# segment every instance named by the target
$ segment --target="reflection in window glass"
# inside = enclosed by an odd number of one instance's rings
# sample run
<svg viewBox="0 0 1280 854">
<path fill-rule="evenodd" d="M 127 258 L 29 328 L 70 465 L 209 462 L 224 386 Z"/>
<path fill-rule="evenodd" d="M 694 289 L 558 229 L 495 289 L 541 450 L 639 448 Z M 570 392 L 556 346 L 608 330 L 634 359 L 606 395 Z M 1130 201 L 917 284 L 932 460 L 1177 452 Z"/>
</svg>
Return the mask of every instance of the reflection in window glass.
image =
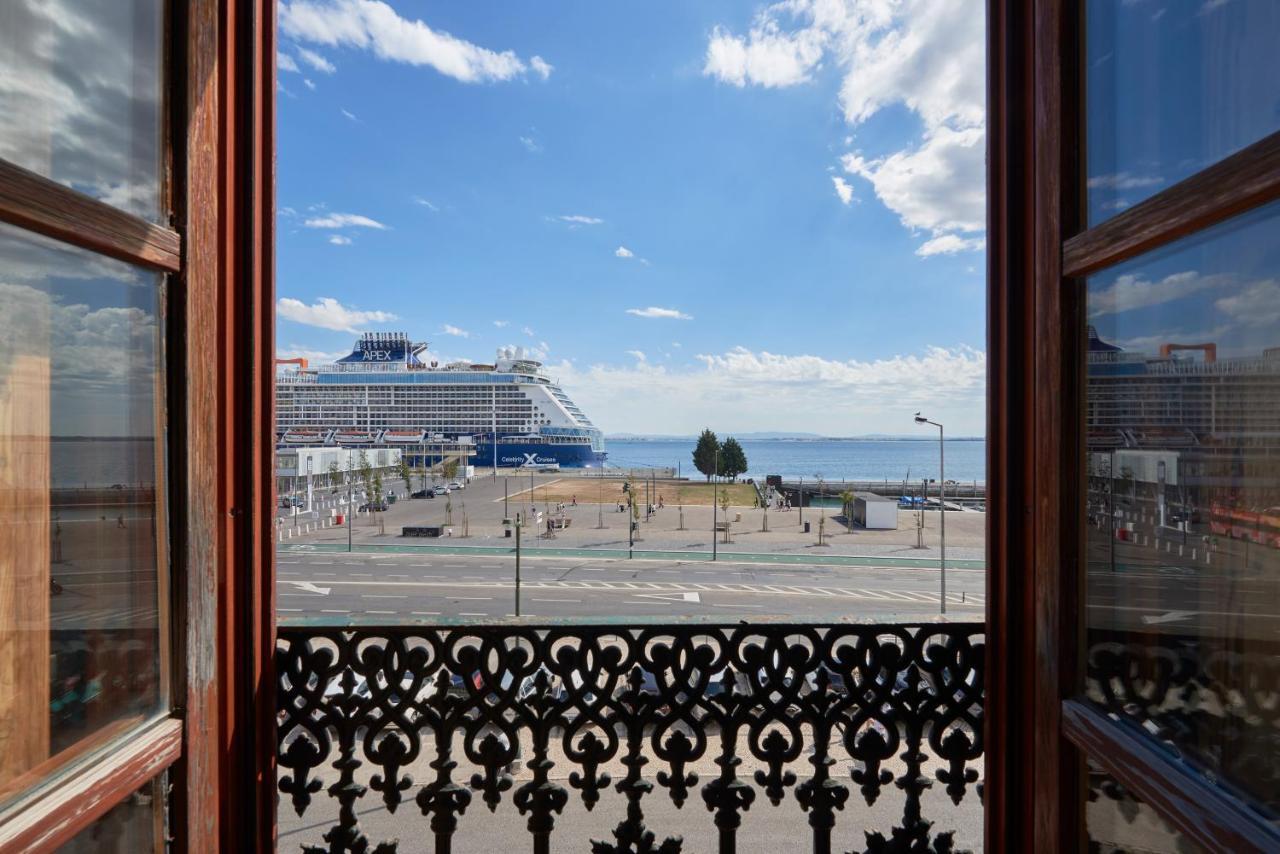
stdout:
<svg viewBox="0 0 1280 854">
<path fill-rule="evenodd" d="M 1280 51 L 1276 50 L 1280 21 L 1280 4 L 1272 0 L 1236 0 L 1232 2 L 1117 2 L 1113 0 L 1090 0 L 1087 7 L 1086 45 L 1088 220 L 1095 224 L 1280 129 Z"/>
<path fill-rule="evenodd" d="M 1274 204 L 1088 279 L 1087 486 L 1087 554 L 1088 696 L 1122 721 L 1131 721 L 1274 817 L 1280 807 L 1280 786 L 1276 774 L 1280 717 L 1274 683 L 1280 656 L 1280 238 L 1280 205 Z"/>
<path fill-rule="evenodd" d="M 1151 854 L 1195 854 L 1204 850 L 1166 822 L 1163 816 L 1091 760 L 1088 764 L 1085 821 L 1090 854 L 1129 854 L 1136 851 Z"/>
<path fill-rule="evenodd" d="M 165 851 L 164 796 L 167 786 L 165 777 L 161 776 L 143 786 L 59 848 L 57 854 L 139 854 L 144 851 Z"/>
<path fill-rule="evenodd" d="M 162 116 L 163 0 L 72 0 L 58 4 L 40 0 L 8 0 L 0 5 L 0 158 L 69 186 L 122 209 L 153 220 L 159 219 Z"/>
<path fill-rule="evenodd" d="M 59 764 L 156 713 L 161 703 L 159 560 L 163 445 L 157 441 L 161 282 L 157 275 L 0 226 L 0 501 L 0 803 L 48 774 Z"/>
</svg>

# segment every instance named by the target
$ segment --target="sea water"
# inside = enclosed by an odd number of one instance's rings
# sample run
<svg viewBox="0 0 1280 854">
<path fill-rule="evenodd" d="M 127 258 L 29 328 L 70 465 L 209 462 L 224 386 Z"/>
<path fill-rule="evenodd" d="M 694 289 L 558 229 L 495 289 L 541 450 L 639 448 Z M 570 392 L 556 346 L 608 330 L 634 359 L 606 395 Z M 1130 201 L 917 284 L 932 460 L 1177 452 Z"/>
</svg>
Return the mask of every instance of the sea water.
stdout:
<svg viewBox="0 0 1280 854">
<path fill-rule="evenodd" d="M 823 477 L 827 480 L 879 480 L 919 482 L 923 478 L 937 478 L 939 469 L 939 444 L 937 440 L 917 439 L 745 439 L 740 441 L 748 461 L 748 476 L 758 478 L 774 473 L 788 479 Z M 684 476 L 699 477 L 691 456 L 697 440 L 648 440 L 612 439 L 606 441 L 609 467 L 677 467 Z M 985 483 L 985 439 L 956 439 L 945 442 L 946 479 L 966 482 Z"/>
</svg>

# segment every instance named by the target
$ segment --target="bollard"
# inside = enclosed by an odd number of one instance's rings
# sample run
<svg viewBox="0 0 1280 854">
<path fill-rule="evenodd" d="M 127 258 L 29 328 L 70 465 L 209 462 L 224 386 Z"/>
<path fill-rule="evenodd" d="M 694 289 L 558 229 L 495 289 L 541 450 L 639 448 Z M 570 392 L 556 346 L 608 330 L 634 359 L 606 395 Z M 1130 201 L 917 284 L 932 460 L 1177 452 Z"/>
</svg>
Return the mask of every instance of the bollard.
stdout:
<svg viewBox="0 0 1280 854">
<path fill-rule="evenodd" d="M 1194 548 L 1191 551 L 1191 560 L 1194 560 L 1193 561 L 1197 559 L 1197 550 L 1198 549 Z"/>
</svg>

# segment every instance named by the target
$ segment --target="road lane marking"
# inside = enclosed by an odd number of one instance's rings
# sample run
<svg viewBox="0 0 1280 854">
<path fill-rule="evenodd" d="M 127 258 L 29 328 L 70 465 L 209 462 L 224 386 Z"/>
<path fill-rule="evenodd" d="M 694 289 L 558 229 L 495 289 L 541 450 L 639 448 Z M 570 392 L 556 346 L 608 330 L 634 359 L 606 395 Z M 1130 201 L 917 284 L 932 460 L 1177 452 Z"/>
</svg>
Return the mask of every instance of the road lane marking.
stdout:
<svg viewBox="0 0 1280 854">
<path fill-rule="evenodd" d="M 439 616 L 441 612 L 415 611 L 409 612 L 413 615 L 430 616 Z"/>
<path fill-rule="evenodd" d="M 450 596 L 449 598 L 455 601 L 462 601 L 466 600 L 471 601 L 489 601 L 493 599 L 493 597 L 468 597 Z"/>
<path fill-rule="evenodd" d="M 407 597 L 404 594 L 398 595 L 370 594 L 362 594 L 362 598 L 389 599 L 403 599 Z"/>
<path fill-rule="evenodd" d="M 458 612 L 458 616 L 467 616 L 488 617 L 487 613 L 483 612 Z"/>
<path fill-rule="evenodd" d="M 349 610 L 341 609 L 321 609 L 321 613 L 345 614 L 350 612 Z"/>
<path fill-rule="evenodd" d="M 531 601 L 538 602 L 548 602 L 571 603 L 580 604 L 582 600 L 576 599 L 546 598 L 532 598 Z"/>
<path fill-rule="evenodd" d="M 389 615 L 393 615 L 397 613 L 396 611 L 384 610 L 367 610 L 364 612 L 368 614 Z"/>
</svg>

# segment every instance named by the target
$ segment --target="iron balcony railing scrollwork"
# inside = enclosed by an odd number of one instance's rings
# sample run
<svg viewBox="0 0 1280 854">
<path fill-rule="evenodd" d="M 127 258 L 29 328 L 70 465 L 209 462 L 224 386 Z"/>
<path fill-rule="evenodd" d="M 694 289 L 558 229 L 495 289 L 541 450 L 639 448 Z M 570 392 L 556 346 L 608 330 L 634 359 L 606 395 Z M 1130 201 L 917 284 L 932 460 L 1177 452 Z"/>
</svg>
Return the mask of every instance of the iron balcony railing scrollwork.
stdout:
<svg viewBox="0 0 1280 854">
<path fill-rule="evenodd" d="M 855 850 L 871 852 L 951 852 L 952 832 L 935 828 L 922 811 L 922 796 L 937 780 L 954 803 L 978 795 L 983 744 L 984 648 L 982 624 L 806 625 L 764 623 L 727 625 L 521 625 L 354 627 L 281 626 L 277 643 L 279 791 L 301 818 L 322 791 L 338 802 L 337 820 L 307 852 L 395 852 L 397 842 L 370 843 L 356 818 L 376 795 L 391 813 L 411 802 L 428 819 L 437 852 L 449 852 L 476 795 L 493 811 L 508 794 L 526 821 L 534 852 L 548 852 L 557 818 L 573 795 L 590 810 L 610 788 L 626 799 L 626 813 L 609 840 L 592 840 L 593 854 L 682 851 L 680 837 L 663 837 L 645 825 L 645 804 L 661 792 L 680 808 L 698 792 L 717 829 L 720 852 L 735 852 L 743 813 L 764 797 L 776 807 L 790 795 L 807 815 L 814 852 L 829 852 L 838 814 L 847 809 L 852 785 L 869 806 L 889 787 L 901 790 L 903 813 L 888 833 L 864 831 Z M 690 768 L 701 759 L 713 760 L 719 773 L 704 782 Z M 408 768 L 431 769 L 420 784 Z M 847 778 L 832 773 L 838 763 L 849 769 Z M 476 769 L 469 777 L 458 769 L 461 761 Z M 616 781 L 603 768 L 626 769 Z M 527 759 L 518 781 L 510 769 Z M 642 772 L 650 762 L 661 768 L 650 776 Z"/>
</svg>

